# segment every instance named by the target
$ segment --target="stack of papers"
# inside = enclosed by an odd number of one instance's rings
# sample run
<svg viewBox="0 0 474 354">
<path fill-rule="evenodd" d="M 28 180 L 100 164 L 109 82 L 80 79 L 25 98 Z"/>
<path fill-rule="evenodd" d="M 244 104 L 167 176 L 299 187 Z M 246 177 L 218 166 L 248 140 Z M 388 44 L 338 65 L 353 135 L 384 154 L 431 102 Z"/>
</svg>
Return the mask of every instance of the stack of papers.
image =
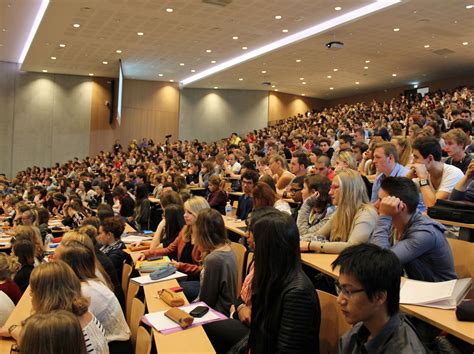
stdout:
<svg viewBox="0 0 474 354">
<path fill-rule="evenodd" d="M 152 236 L 148 236 L 142 235 L 143 236 L 135 235 L 129 235 L 127 236 L 122 236 L 121 239 L 125 244 L 130 244 L 135 242 L 148 241 L 152 240 Z"/>
<path fill-rule="evenodd" d="M 177 271 L 175 273 L 167 277 L 162 278 L 157 280 L 153 280 L 151 279 L 149 274 L 143 276 L 132 278 L 131 277 L 131 281 L 136 283 L 141 286 L 148 284 L 164 281 L 169 280 L 182 278 L 187 277 L 187 274 Z"/>
<path fill-rule="evenodd" d="M 472 284 L 472 278 L 466 278 L 464 279 L 453 280 L 442 282 L 426 282 L 409 279 L 406 280 L 402 285 L 400 293 L 400 304 L 408 304 L 447 309 L 455 309 L 457 305 L 466 295 L 470 289 Z"/>
</svg>

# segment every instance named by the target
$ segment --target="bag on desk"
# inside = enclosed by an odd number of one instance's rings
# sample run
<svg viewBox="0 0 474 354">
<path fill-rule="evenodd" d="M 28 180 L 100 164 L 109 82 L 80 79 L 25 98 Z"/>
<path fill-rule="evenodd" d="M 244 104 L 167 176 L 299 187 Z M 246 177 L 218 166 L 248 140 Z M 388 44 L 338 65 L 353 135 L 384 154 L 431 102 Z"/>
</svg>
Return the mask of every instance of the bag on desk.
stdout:
<svg viewBox="0 0 474 354">
<path fill-rule="evenodd" d="M 462 201 L 456 201 L 442 200 L 438 199 L 433 207 L 428 208 L 428 214 L 431 218 L 464 223 L 474 223 L 474 203 Z"/>
<path fill-rule="evenodd" d="M 169 318 L 173 321 L 177 323 L 184 329 L 188 327 L 193 323 L 194 319 L 194 318 L 184 311 L 178 308 L 172 308 L 165 312 L 165 316 Z"/>
<path fill-rule="evenodd" d="M 183 306 L 184 304 L 184 299 L 168 289 L 163 289 L 158 292 L 160 299 L 164 301 L 167 304 L 172 307 L 176 307 Z"/>
<path fill-rule="evenodd" d="M 153 280 L 159 280 L 163 278 L 167 277 L 175 273 L 177 269 L 172 265 L 168 264 L 167 266 L 161 267 L 150 274 L 150 278 Z"/>
<path fill-rule="evenodd" d="M 456 311 L 456 316 L 459 321 L 466 321 L 473 322 L 474 320 L 474 300 L 464 300 L 457 306 Z"/>
</svg>

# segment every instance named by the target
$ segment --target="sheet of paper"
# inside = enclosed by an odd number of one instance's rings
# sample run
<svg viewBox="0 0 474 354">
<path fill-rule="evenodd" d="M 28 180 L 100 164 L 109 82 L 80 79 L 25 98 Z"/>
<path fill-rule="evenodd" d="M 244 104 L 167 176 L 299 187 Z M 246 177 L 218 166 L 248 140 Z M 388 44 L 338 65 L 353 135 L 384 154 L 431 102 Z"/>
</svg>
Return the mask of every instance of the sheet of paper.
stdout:
<svg viewBox="0 0 474 354">
<path fill-rule="evenodd" d="M 168 280 L 181 278 L 186 277 L 187 277 L 187 274 L 177 271 L 177 272 L 167 277 L 157 280 L 153 280 L 151 279 L 149 274 L 143 276 L 132 278 L 130 280 L 140 285 L 144 285 Z"/>
<path fill-rule="evenodd" d="M 152 240 L 152 237 L 150 236 L 141 236 L 131 235 L 129 236 L 122 236 L 121 239 L 124 243 L 128 244 L 140 241 L 147 241 Z"/>
<path fill-rule="evenodd" d="M 425 282 L 407 279 L 401 287 L 400 296 L 400 303 L 407 304 L 423 304 L 447 299 L 451 297 L 457 280 L 453 280 L 442 282 Z"/>
</svg>

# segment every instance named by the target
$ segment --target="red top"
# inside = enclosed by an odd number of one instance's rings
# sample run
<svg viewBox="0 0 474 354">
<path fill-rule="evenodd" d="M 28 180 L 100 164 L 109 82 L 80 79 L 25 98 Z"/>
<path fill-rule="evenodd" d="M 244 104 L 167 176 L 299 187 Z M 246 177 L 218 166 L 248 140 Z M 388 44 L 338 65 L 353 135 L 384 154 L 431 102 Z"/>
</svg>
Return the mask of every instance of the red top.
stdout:
<svg viewBox="0 0 474 354">
<path fill-rule="evenodd" d="M 0 284 L 0 291 L 2 291 L 7 295 L 8 295 L 14 304 L 16 305 L 20 299 L 22 295 L 20 290 L 17 284 L 13 281 L 9 279 L 4 282 L 6 283 Z"/>
</svg>

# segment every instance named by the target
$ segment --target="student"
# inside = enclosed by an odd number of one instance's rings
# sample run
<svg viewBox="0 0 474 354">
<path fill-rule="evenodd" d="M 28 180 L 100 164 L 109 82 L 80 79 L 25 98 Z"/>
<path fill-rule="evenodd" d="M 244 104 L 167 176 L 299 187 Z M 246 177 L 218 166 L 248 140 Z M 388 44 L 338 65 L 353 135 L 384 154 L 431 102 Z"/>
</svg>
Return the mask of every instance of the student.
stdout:
<svg viewBox="0 0 474 354">
<path fill-rule="evenodd" d="M 136 186 L 135 194 L 136 200 L 136 205 L 134 215 L 134 221 L 136 226 L 139 231 L 149 230 L 150 222 L 151 205 L 148 199 L 148 188 L 145 184 L 141 183 Z"/>
<path fill-rule="evenodd" d="M 316 251 L 324 253 L 339 253 L 345 248 L 352 245 L 367 242 L 369 237 L 375 226 L 377 218 L 377 214 L 376 210 L 369 202 L 365 186 L 361 176 L 359 173 L 350 169 L 346 169 L 338 173 L 334 178 L 329 193 L 333 203 L 337 208 L 328 221 L 315 235 L 315 238 L 319 236 L 324 237 L 327 241 L 317 241 L 301 242 L 301 251 Z"/>
<path fill-rule="evenodd" d="M 0 326 L 2 326 L 6 323 L 15 307 L 15 305 L 9 296 L 4 292 L 0 290 Z"/>
<path fill-rule="evenodd" d="M 225 184 L 219 176 L 211 176 L 208 181 L 208 187 L 209 193 L 207 197 L 207 200 L 211 208 L 215 209 L 225 216 L 225 209 L 227 201 L 227 195 L 223 188 Z"/>
<path fill-rule="evenodd" d="M 98 351 L 87 351 L 79 319 L 68 311 L 61 310 L 57 310 L 47 314 L 36 314 L 27 319 L 23 328 L 21 343 L 21 354 L 43 354 L 47 353 L 64 354 L 107 353 Z"/>
<path fill-rule="evenodd" d="M 467 201 L 474 202 L 474 160 L 471 161 L 468 168 L 465 174 L 459 181 L 455 186 L 450 196 L 450 200 Z"/>
<path fill-rule="evenodd" d="M 335 207 L 331 204 L 331 200 L 329 193 L 331 185 L 331 181 L 325 176 L 319 174 L 305 177 L 304 182 L 304 187 L 302 193 L 303 203 L 298 213 L 297 224 L 301 240 L 310 241 L 306 239 L 317 233 L 320 228 L 329 220 L 329 218 L 335 210 Z"/>
<path fill-rule="evenodd" d="M 36 265 L 42 262 L 44 252 L 43 243 L 38 229 L 28 226 L 20 225 L 15 227 L 14 232 L 13 243 L 19 240 L 24 239 L 28 240 L 34 244 L 34 261 Z"/>
<path fill-rule="evenodd" d="M 270 157 L 269 163 L 269 167 L 273 175 L 274 180 L 276 184 L 277 193 L 282 194 L 286 187 L 288 186 L 295 176 L 295 175 L 287 170 L 287 164 L 285 159 L 281 155 L 275 154 Z"/>
<path fill-rule="evenodd" d="M 431 207 L 435 204 L 437 199 L 448 199 L 452 190 L 458 181 L 462 178 L 463 174 L 461 170 L 454 166 L 446 164 L 441 161 L 442 153 L 441 146 L 435 137 L 425 136 L 416 139 L 413 144 L 413 152 L 414 160 L 410 172 L 405 176 L 411 179 L 419 186 L 424 204 L 427 208 Z"/>
<path fill-rule="evenodd" d="M 12 248 L 12 254 L 17 257 L 18 261 L 21 265 L 20 269 L 16 273 L 13 279 L 18 286 L 22 294 L 24 293 L 27 288 L 29 284 L 30 276 L 34 268 L 35 258 L 34 254 L 35 250 L 34 245 L 30 240 L 24 239 L 19 239 L 14 242 Z"/>
<path fill-rule="evenodd" d="M 75 200 L 74 200 L 67 206 L 66 211 L 66 215 L 70 218 L 71 222 L 71 228 L 75 229 L 76 228 L 80 227 L 83 221 L 86 217 L 86 214 L 83 207 L 79 201 Z"/>
<path fill-rule="evenodd" d="M 289 205 L 285 200 L 279 199 L 276 193 L 267 183 L 263 182 L 258 182 L 255 186 L 252 193 L 253 197 L 253 202 L 254 210 L 264 207 L 273 207 L 276 209 L 291 215 L 291 209 Z"/>
<path fill-rule="evenodd" d="M 259 178 L 258 173 L 255 171 L 249 170 L 242 174 L 242 190 L 244 194 L 239 197 L 237 209 L 236 213 L 236 217 L 241 220 L 245 220 L 250 212 L 252 211 L 253 207 L 253 201 L 252 197 L 254 186 L 258 182 Z"/>
<path fill-rule="evenodd" d="M 301 353 L 318 353 L 319 345 L 320 311 L 319 302 L 312 283 L 302 271 L 298 244 L 299 240 L 298 228 L 292 217 L 280 212 L 278 216 L 264 216 L 255 223 L 254 229 L 255 251 L 255 271 L 252 286 L 253 292 L 251 321 L 248 348 L 252 354 L 265 353 L 288 352 Z"/>
<path fill-rule="evenodd" d="M 391 140 L 391 143 L 396 147 L 398 154 L 399 159 L 398 163 L 402 165 L 402 166 L 406 166 L 411 163 L 413 158 L 412 153 L 412 148 L 410 142 L 408 138 L 404 136 L 393 136 Z"/>
<path fill-rule="evenodd" d="M 446 159 L 445 164 L 452 165 L 458 168 L 465 174 L 470 163 L 473 157 L 464 150 L 468 142 L 466 134 L 460 129 L 453 129 L 443 134 L 443 136 L 445 143 L 445 147 L 444 149 L 447 153 L 449 157 Z"/>
<path fill-rule="evenodd" d="M 230 307 L 236 296 L 237 270 L 237 266 L 235 254 L 230 246 L 230 242 L 227 236 L 224 221 L 222 215 L 217 211 L 213 209 L 203 209 L 198 215 L 195 226 L 195 238 L 196 246 L 201 249 L 203 266 L 200 276 L 200 289 L 197 301 L 204 301 L 207 305 L 228 316 L 230 312 Z"/>
<path fill-rule="evenodd" d="M 340 338 L 339 345 L 340 354 L 361 353 L 381 354 L 386 353 L 427 353 L 412 326 L 399 312 L 399 299 L 401 266 L 396 256 L 392 252 L 370 244 L 359 244 L 345 249 L 332 264 L 333 269 L 339 267 L 339 277 L 336 288 L 338 294 L 337 301 L 346 320 L 353 327 Z"/>
<path fill-rule="evenodd" d="M 15 305 L 17 304 L 20 299 L 22 295 L 21 291 L 17 284 L 11 279 L 13 274 L 14 274 L 20 269 L 21 265 L 15 258 L 16 257 L 9 256 L 4 253 L 0 253 L 0 290 L 8 296 Z"/>
<path fill-rule="evenodd" d="M 375 228 L 370 238 L 370 242 L 384 248 L 390 248 L 399 259 L 408 277 L 417 280 L 433 282 L 437 282 L 456 279 L 453 257 L 450 247 L 444 235 L 445 227 L 431 219 L 423 215 L 416 209 L 419 199 L 416 186 L 410 179 L 402 177 L 388 177 L 382 182 L 379 194 L 379 199 L 376 204 L 379 213 L 379 217 Z M 394 238 L 391 240 L 392 226 L 394 230 Z"/>
</svg>

